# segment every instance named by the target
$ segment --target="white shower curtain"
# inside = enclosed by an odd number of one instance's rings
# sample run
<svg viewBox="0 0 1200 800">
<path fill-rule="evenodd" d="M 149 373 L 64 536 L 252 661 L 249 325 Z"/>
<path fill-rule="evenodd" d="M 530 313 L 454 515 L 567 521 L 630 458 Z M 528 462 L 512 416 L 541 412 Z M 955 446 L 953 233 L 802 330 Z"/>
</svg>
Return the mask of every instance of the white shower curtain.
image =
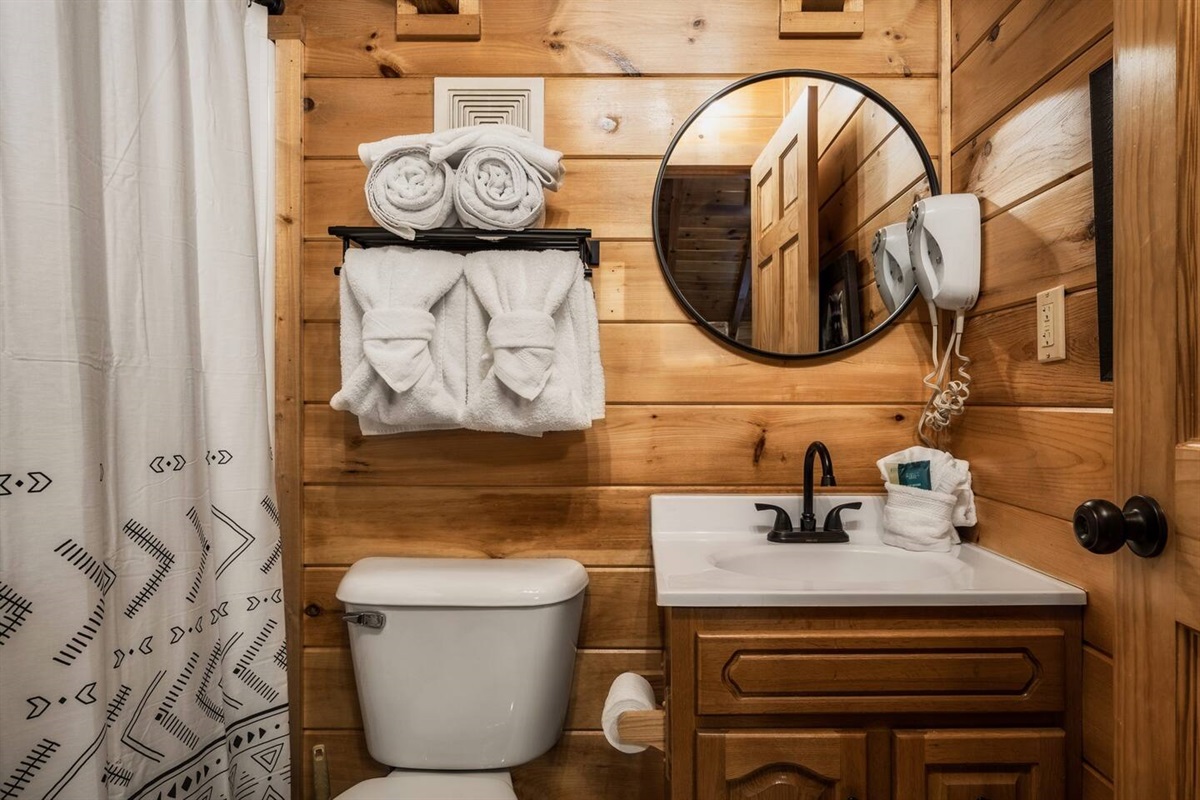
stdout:
<svg viewBox="0 0 1200 800">
<path fill-rule="evenodd" d="M 261 300 L 244 24 L 247 0 L 0 0 L 0 800 L 131 798 L 186 800 L 282 800 L 290 795 L 280 537 L 273 493 Z"/>
</svg>

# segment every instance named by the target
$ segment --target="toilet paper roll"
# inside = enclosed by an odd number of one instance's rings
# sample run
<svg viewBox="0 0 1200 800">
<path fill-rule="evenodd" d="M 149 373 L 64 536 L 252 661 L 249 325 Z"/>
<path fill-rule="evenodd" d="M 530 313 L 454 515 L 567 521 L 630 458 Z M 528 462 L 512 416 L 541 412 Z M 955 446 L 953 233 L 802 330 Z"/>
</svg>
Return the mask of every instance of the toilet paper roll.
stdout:
<svg viewBox="0 0 1200 800">
<path fill-rule="evenodd" d="M 648 748 L 644 745 L 632 745 L 620 743 L 617 728 L 618 719 L 625 711 L 644 710 L 654 710 L 657 706 L 653 689 L 645 678 L 635 673 L 624 672 L 613 681 L 602 711 L 602 728 L 608 742 L 616 749 L 624 753 L 640 753 Z"/>
</svg>

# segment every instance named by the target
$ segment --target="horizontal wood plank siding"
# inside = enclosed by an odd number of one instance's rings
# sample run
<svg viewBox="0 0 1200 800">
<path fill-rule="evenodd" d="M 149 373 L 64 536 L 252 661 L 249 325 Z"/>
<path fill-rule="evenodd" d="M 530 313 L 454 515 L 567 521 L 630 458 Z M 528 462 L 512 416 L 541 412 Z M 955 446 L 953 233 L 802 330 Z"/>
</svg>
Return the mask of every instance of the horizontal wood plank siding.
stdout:
<svg viewBox="0 0 1200 800">
<path fill-rule="evenodd" d="M 842 492 L 878 488 L 875 458 L 911 444 L 927 355 L 920 311 L 842 360 L 802 363 L 747 357 L 712 340 L 681 311 L 660 274 L 650 226 L 651 199 L 661 154 L 693 108 L 733 80 L 756 72 L 800 65 L 848 74 L 880 91 L 908 117 L 936 155 L 942 145 L 938 90 L 937 3 L 930 0 L 872 0 L 863 40 L 780 40 L 777 4 L 528 1 L 486 4 L 480 42 L 395 42 L 395 5 L 384 0 L 291 0 L 286 11 L 305 23 L 303 264 L 298 299 L 303 315 L 304 480 L 303 592 L 297 602 L 302 610 L 305 717 L 295 721 L 305 748 L 325 744 L 334 796 L 358 781 L 387 772 L 366 753 L 336 586 L 350 563 L 367 556 L 571 557 L 587 566 L 589 579 L 567 734 L 550 753 L 513 771 L 521 800 L 660 800 L 664 773 L 662 754 L 623 755 L 610 747 L 599 732 L 599 710 L 612 678 L 624 669 L 642 672 L 660 686 L 663 636 L 654 591 L 648 524 L 648 497 L 662 491 L 791 492 L 801 483 L 800 456 L 810 439 L 823 438 L 835 452 Z M 606 418 L 588 432 L 550 434 L 539 440 L 455 430 L 396 437 L 362 437 L 354 419 L 327 406 L 339 383 L 337 266 L 342 246 L 326 232 L 331 225 L 372 225 L 362 193 L 366 171 L 355 155 L 359 143 L 431 129 L 433 76 L 545 76 L 545 142 L 566 154 L 567 178 L 561 191 L 549 194 L 546 227 L 587 227 L 601 240 L 602 263 L 593 272 L 610 406 Z M 892 177 L 833 193 L 828 213 L 844 220 L 858 204 L 888 205 L 901 218 L 919 185 Z M 875 219 L 858 229 L 846 223 L 833 244 L 868 251 Z M 760 133 L 753 108 L 727 109 L 744 123 L 744 139 Z M 690 136 L 680 146 L 700 155 L 714 144 Z M 302 795 L 312 797 L 311 761 L 302 763 Z"/>
<path fill-rule="evenodd" d="M 970 460 L 977 490 L 979 523 L 973 534 L 980 544 L 1086 589 L 1089 597 L 1084 619 L 1083 715 L 1084 797 L 1111 799 L 1113 717 L 1111 653 L 1116 639 L 1113 559 L 1088 554 L 1075 543 L 1071 521 L 1076 505 L 1091 497 L 1110 497 L 1113 485 L 1112 384 L 1099 381 L 1089 74 L 1112 57 L 1113 4 L 1108 0 L 952 0 L 953 58 L 952 189 L 979 194 L 984 214 L 981 295 L 967 324 L 964 349 L 974 359 L 972 392 L 967 412 L 950 439 L 955 454 Z M 1035 293 L 1061 284 L 1066 287 L 1067 361 L 1043 365 L 1037 361 Z"/>
<path fill-rule="evenodd" d="M 934 76 L 937 71 L 937 5 L 926 0 L 873 0 L 862 39 L 780 40 L 778 3 L 647 3 L 642 0 L 607 0 L 603 5 L 542 0 L 496 4 L 486 9 L 481 42 L 394 42 L 394 4 L 364 1 L 296 0 L 287 11 L 305 16 L 307 53 L 306 72 L 309 76 L 389 78 L 458 74 L 469 75 L 680 76 L 749 74 L 801 65 L 859 76 Z"/>
</svg>

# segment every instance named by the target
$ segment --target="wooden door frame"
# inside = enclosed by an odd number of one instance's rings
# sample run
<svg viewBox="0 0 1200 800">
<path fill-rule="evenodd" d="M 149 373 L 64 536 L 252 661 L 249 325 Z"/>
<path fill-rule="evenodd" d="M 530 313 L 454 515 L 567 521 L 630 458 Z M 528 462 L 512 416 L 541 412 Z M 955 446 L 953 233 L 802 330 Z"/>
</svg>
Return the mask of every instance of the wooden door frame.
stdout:
<svg viewBox="0 0 1200 800">
<path fill-rule="evenodd" d="M 1172 520 L 1185 500 L 1175 497 L 1175 449 L 1197 435 L 1195 307 L 1197 184 L 1200 180 L 1197 155 L 1196 56 L 1200 26 L 1193 0 L 1114 1 L 1114 390 L 1114 498 L 1120 503 L 1133 494 L 1148 494 L 1158 499 Z M 1116 557 L 1116 596 L 1118 612 L 1115 681 L 1115 797 L 1119 800 L 1184 798 L 1174 763 L 1181 726 L 1176 724 L 1174 697 L 1168 706 L 1162 683 L 1173 674 L 1176 661 L 1175 594 L 1177 547 L 1169 542 L 1166 551 L 1155 560 L 1139 559 L 1126 549 Z"/>
<path fill-rule="evenodd" d="M 304 26 L 301 18 L 284 16 L 269 18 L 269 35 L 276 43 L 275 84 L 276 143 L 275 154 L 275 478 L 281 537 L 287 661 L 291 770 L 291 796 L 296 800 L 305 796 L 303 724 L 303 640 L 302 617 L 303 576 L 302 537 L 303 482 L 302 477 L 303 415 L 301 260 L 303 243 L 302 222 L 303 188 L 303 100 Z"/>
</svg>

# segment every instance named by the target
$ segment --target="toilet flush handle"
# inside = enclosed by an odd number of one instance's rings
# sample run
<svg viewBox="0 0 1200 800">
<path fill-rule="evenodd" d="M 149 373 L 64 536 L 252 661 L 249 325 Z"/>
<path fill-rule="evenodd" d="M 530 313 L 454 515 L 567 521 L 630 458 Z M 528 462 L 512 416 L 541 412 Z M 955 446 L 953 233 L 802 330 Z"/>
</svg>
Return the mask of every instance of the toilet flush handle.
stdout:
<svg viewBox="0 0 1200 800">
<path fill-rule="evenodd" d="M 343 614 L 342 618 L 345 622 L 374 629 L 381 629 L 385 626 L 386 618 L 384 614 L 380 612 L 370 611 L 364 612 L 356 612 Z"/>
</svg>

